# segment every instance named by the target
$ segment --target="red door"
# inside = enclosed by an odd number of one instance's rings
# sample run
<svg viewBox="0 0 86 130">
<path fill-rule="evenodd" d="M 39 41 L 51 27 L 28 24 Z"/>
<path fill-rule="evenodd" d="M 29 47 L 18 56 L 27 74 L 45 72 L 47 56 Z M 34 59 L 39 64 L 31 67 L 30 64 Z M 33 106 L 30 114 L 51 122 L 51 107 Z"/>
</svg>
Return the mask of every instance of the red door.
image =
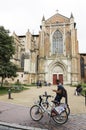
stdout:
<svg viewBox="0 0 86 130">
<path fill-rule="evenodd" d="M 59 74 L 59 79 L 62 84 L 63 84 L 63 74 Z"/>
<path fill-rule="evenodd" d="M 57 75 L 58 74 L 53 74 L 53 85 L 56 85 Z"/>
</svg>

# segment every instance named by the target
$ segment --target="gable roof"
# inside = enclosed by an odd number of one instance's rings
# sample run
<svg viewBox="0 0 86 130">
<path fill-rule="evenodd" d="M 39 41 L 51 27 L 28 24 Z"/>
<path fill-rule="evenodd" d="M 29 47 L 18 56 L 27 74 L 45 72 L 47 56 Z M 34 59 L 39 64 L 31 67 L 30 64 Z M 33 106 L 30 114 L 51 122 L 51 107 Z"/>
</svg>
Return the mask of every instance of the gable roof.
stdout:
<svg viewBox="0 0 86 130">
<path fill-rule="evenodd" d="M 56 14 L 50 17 L 49 19 L 45 20 L 46 25 L 47 24 L 58 23 L 69 23 L 70 22 L 70 18 L 64 16 L 58 13 L 56 13 Z"/>
</svg>

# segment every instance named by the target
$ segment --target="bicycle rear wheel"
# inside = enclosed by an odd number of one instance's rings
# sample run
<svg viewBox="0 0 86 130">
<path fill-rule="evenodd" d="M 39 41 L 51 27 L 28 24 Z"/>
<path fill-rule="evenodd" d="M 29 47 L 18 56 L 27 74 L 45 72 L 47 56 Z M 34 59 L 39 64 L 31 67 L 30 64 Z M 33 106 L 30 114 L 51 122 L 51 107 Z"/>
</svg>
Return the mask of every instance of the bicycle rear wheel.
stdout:
<svg viewBox="0 0 86 130">
<path fill-rule="evenodd" d="M 68 105 L 67 104 L 66 111 L 69 117 L 70 113 L 70 109 Z"/>
<path fill-rule="evenodd" d="M 60 105 L 64 107 L 69 117 L 70 113 L 70 108 L 68 104 L 61 103 Z"/>
<path fill-rule="evenodd" d="M 42 119 L 43 115 L 42 109 L 37 105 L 33 105 L 35 106 L 32 106 L 30 110 L 30 114 L 31 118 L 35 121 L 38 121 Z"/>
<path fill-rule="evenodd" d="M 68 118 L 68 115 L 66 111 L 62 111 L 59 115 L 58 112 L 56 115 L 52 117 L 55 122 L 59 125 L 61 125 L 67 122 Z"/>
</svg>

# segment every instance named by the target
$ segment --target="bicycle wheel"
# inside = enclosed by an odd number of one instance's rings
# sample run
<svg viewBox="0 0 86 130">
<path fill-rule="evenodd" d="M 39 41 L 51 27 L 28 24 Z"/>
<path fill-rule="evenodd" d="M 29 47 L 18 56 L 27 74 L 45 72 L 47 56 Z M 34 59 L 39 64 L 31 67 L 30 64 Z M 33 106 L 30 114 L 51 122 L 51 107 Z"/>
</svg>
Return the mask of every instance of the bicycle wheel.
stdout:
<svg viewBox="0 0 86 130">
<path fill-rule="evenodd" d="M 67 122 L 68 118 L 68 115 L 66 111 L 62 111 L 59 115 L 58 112 L 56 115 L 52 117 L 55 122 L 59 125 L 61 125 Z"/>
<path fill-rule="evenodd" d="M 42 109 L 37 105 L 33 105 L 35 106 L 32 106 L 30 110 L 30 114 L 31 118 L 35 121 L 38 121 L 42 119 L 43 115 Z"/>
<path fill-rule="evenodd" d="M 68 104 L 61 103 L 60 105 L 64 107 L 69 117 L 70 111 L 70 109 Z"/>
<path fill-rule="evenodd" d="M 70 113 L 70 109 L 68 105 L 67 104 L 66 111 L 69 117 Z"/>
</svg>

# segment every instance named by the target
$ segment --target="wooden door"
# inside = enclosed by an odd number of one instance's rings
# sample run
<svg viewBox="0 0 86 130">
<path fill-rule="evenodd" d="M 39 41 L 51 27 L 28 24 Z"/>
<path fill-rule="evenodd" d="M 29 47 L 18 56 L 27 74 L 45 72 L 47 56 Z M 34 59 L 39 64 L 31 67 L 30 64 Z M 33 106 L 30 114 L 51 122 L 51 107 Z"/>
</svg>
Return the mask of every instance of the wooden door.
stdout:
<svg viewBox="0 0 86 130">
<path fill-rule="evenodd" d="M 63 74 L 59 74 L 59 79 L 62 84 L 63 84 Z"/>
<path fill-rule="evenodd" d="M 57 75 L 58 74 L 53 74 L 53 85 L 56 85 Z"/>
</svg>

